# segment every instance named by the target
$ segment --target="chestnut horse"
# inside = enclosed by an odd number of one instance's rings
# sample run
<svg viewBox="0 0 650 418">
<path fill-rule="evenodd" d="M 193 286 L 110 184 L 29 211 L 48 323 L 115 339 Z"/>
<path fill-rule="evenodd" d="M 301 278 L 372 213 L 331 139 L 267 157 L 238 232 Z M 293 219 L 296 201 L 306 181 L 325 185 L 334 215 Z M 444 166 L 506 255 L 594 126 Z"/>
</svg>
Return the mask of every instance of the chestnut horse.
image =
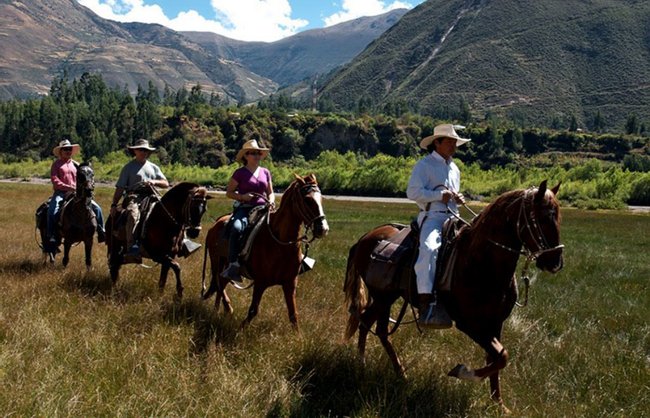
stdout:
<svg viewBox="0 0 650 418">
<path fill-rule="evenodd" d="M 97 225 L 97 221 L 91 205 L 94 194 L 94 171 L 88 163 L 77 164 L 76 190 L 71 197 L 62 202 L 59 214 L 60 218 L 60 227 L 56 227 L 57 234 L 63 242 L 64 248 L 64 253 L 62 261 L 63 266 L 68 267 L 70 250 L 74 243 L 84 242 L 86 270 L 91 270 L 92 264 L 91 256 L 93 245 L 93 239 Z M 49 261 L 54 262 L 56 251 L 55 247 L 48 251 L 47 238 L 47 205 L 37 210 L 37 226 L 40 231 L 43 251 Z"/>
<path fill-rule="evenodd" d="M 515 272 L 520 254 L 527 256 L 527 262 L 535 260 L 538 268 L 555 274 L 563 267 L 562 248 L 560 241 L 560 209 L 556 196 L 560 184 L 548 191 L 545 180 L 537 188 L 507 192 L 500 196 L 468 225 L 461 229 L 455 240 L 457 258 L 452 271 L 450 290 L 438 290 L 438 294 L 458 329 L 466 334 L 486 351 L 486 367 L 471 369 L 459 363 L 448 375 L 467 380 L 479 381 L 489 377 L 491 396 L 505 410 L 501 396 L 498 372 L 506 366 L 508 354 L 500 340 L 504 321 L 508 318 L 517 300 Z M 363 282 L 373 249 L 380 241 L 396 234 L 399 230 L 393 225 L 384 225 L 367 233 L 350 249 L 344 290 L 350 314 L 345 335 L 347 341 L 359 330 L 358 350 L 363 362 L 367 335 L 376 321 L 375 332 L 389 356 L 397 373 L 404 376 L 404 369 L 389 337 L 388 327 L 391 305 L 400 297 L 411 303 L 412 294 L 404 290 L 378 290 Z M 411 290 L 415 287 L 412 266 L 408 265 L 411 271 L 406 273 L 407 280 L 412 280 Z"/>
<path fill-rule="evenodd" d="M 197 238 L 201 230 L 201 219 L 207 208 L 207 200 L 213 198 L 207 194 L 207 189 L 194 183 L 183 182 L 176 185 L 160 197 L 155 189 L 151 186 L 153 194 L 157 199 L 144 223 L 141 241 L 143 256 L 161 264 L 159 283 L 159 290 L 164 290 L 170 268 L 175 272 L 177 297 L 181 298 L 183 291 L 180 266 L 176 260 L 177 256 L 187 256 L 183 252 L 183 241 L 186 233 L 189 238 Z M 122 264 L 126 248 L 125 234 L 114 222 L 110 215 L 106 222 L 108 254 L 111 278 L 114 284 L 119 278 L 119 271 Z M 113 234 L 114 226 L 117 233 Z"/>
<path fill-rule="evenodd" d="M 249 324 L 257 314 L 262 295 L 267 288 L 273 285 L 282 285 L 290 322 L 297 327 L 298 323 L 295 296 L 297 282 L 303 256 L 300 245 L 307 242 L 306 235 L 301 236 L 302 225 L 312 230 L 313 239 L 325 236 L 329 230 L 323 209 L 321 193 L 315 176 L 311 175 L 304 177 L 297 176 L 284 193 L 277 211 L 268 213 L 262 222 L 266 223 L 259 230 L 253 241 L 248 259 L 242 266 L 242 274 L 253 281 L 253 295 L 248 314 L 242 325 Z M 226 266 L 228 249 L 225 227 L 231 215 L 220 216 L 208 232 L 206 240 L 203 269 L 203 283 L 205 283 L 206 258 L 209 251 L 211 267 L 211 282 L 206 292 L 203 284 L 202 298 L 206 300 L 216 293 L 215 308 L 222 300 L 225 314 L 233 313 L 231 302 L 226 292 L 228 280 L 219 276 Z"/>
</svg>

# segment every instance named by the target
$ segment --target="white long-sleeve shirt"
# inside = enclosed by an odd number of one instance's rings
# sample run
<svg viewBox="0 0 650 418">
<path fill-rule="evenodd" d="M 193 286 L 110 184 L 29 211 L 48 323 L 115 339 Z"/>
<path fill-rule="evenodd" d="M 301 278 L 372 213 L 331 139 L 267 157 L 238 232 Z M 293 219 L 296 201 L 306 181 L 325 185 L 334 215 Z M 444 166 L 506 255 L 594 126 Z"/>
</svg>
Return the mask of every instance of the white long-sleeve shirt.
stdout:
<svg viewBox="0 0 650 418">
<path fill-rule="evenodd" d="M 450 157 L 447 161 L 439 154 L 434 151 L 417 162 L 412 171 L 408 184 L 406 193 L 408 198 L 416 202 L 421 211 L 426 210 L 427 203 L 431 202 L 429 212 L 438 212 L 447 210 L 447 206 L 442 201 L 442 193 L 445 188 L 437 186 L 443 185 L 455 193 L 459 193 L 460 187 L 460 172 L 457 166 Z M 450 199 L 448 203 L 449 209 L 456 212 L 458 211 L 457 205 L 454 199 Z"/>
</svg>

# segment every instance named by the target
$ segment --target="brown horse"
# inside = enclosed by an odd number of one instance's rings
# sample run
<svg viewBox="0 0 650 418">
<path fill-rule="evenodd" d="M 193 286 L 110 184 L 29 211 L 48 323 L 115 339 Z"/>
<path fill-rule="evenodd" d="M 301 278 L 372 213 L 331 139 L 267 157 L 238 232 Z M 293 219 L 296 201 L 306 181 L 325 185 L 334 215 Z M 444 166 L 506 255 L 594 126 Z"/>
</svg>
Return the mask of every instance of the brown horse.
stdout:
<svg viewBox="0 0 650 418">
<path fill-rule="evenodd" d="M 329 230 L 321 202 L 322 197 L 314 174 L 304 177 L 297 177 L 283 194 L 278 210 L 268 214 L 251 247 L 250 256 L 242 266 L 245 276 L 253 280 L 253 295 L 248 314 L 241 326 L 248 324 L 257 314 L 260 301 L 265 290 L 272 285 L 282 285 L 290 322 L 296 327 L 298 323 L 295 296 L 297 279 L 303 258 L 301 244 L 307 241 L 306 235 L 301 236 L 302 224 L 313 231 L 313 238 L 325 237 Z M 225 313 L 234 312 L 230 300 L 225 290 L 229 280 L 219 276 L 227 263 L 228 246 L 225 236 L 225 227 L 231 214 L 219 218 L 207 233 L 203 269 L 203 280 L 205 284 L 205 271 L 207 254 L 209 251 L 211 266 L 211 282 L 208 290 L 203 292 L 203 300 L 208 299 L 216 292 L 215 307 L 222 301 Z"/>
<path fill-rule="evenodd" d="M 183 290 L 181 279 L 181 269 L 176 259 L 178 255 L 185 256 L 189 254 L 183 254 L 183 242 L 186 233 L 189 238 L 197 238 L 201 230 L 201 219 L 207 208 L 207 200 L 212 198 L 205 188 L 193 183 L 182 182 L 176 185 L 161 197 L 154 193 L 156 201 L 144 223 L 141 244 L 143 251 L 143 256 L 161 264 L 161 269 L 159 283 L 159 290 L 164 290 L 170 267 L 174 271 L 176 278 L 176 286 L 177 296 L 181 299 Z M 126 243 L 124 231 L 115 226 L 116 234 L 113 233 L 114 220 L 109 216 L 106 223 L 109 265 L 112 282 L 116 283 L 119 278 L 119 271 L 122 264 L 126 248 Z"/>
<path fill-rule="evenodd" d="M 90 270 L 92 266 L 92 260 L 91 256 L 93 244 L 93 239 L 97 225 L 97 221 L 91 205 L 94 193 L 94 172 L 88 163 L 77 165 L 77 179 L 76 190 L 73 195 L 62 203 L 60 214 L 60 228 L 57 228 L 57 236 L 63 241 L 64 249 L 62 263 L 65 268 L 69 263 L 70 250 L 73 244 L 83 242 L 84 244 L 86 269 Z M 56 251 L 56 246 L 46 245 L 47 235 L 47 206 L 42 206 L 37 212 L 37 226 L 40 231 L 43 251 L 49 261 L 54 262 Z"/>
<path fill-rule="evenodd" d="M 479 381 L 489 377 L 492 398 L 506 410 L 501 397 L 499 371 L 506 366 L 508 354 L 500 340 L 504 321 L 508 318 L 517 300 L 515 272 L 520 255 L 524 253 L 529 261 L 535 260 L 538 268 L 553 273 L 559 271 L 563 264 L 560 236 L 560 209 L 556 196 L 560 185 L 549 191 L 545 181 L 537 188 L 507 192 L 500 196 L 468 225 L 462 229 L 456 239 L 457 258 L 453 268 L 450 290 L 438 290 L 438 294 L 458 328 L 484 349 L 487 355 L 486 366 L 473 370 L 460 364 L 450 371 L 448 375 L 467 380 Z M 362 283 L 369 264 L 371 252 L 380 241 L 400 231 L 393 225 L 384 225 L 367 233 L 350 249 L 344 288 L 350 314 L 345 335 L 347 341 L 359 329 L 358 350 L 363 362 L 367 335 L 376 321 L 375 331 L 390 358 L 397 373 L 404 376 L 404 369 L 390 341 L 388 327 L 391 306 L 400 296 L 410 303 L 413 295 L 407 290 L 378 290 L 365 283 L 369 295 L 367 296 Z M 415 280 L 411 265 L 411 270 L 407 280 Z M 410 286 L 398 286 L 410 290 L 416 285 Z"/>
</svg>

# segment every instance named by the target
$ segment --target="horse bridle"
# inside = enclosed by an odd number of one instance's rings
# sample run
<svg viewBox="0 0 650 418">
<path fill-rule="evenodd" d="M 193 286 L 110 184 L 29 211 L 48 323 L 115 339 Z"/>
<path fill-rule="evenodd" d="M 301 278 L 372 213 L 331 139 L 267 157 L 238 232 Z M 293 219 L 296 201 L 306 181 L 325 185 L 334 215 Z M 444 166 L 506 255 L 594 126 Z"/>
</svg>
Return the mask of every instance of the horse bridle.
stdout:
<svg viewBox="0 0 650 418">
<path fill-rule="evenodd" d="M 522 280 L 525 286 L 525 299 L 523 303 L 516 302 L 517 306 L 522 307 L 526 306 L 528 302 L 528 291 L 530 283 L 530 279 L 528 275 L 528 270 L 531 262 L 535 260 L 542 254 L 564 248 L 563 243 L 553 247 L 550 246 L 541 229 L 535 215 L 533 202 L 535 198 L 535 188 L 531 188 L 526 190 L 522 200 L 517 218 L 516 225 L 517 239 L 521 242 L 523 249 L 517 250 L 495 241 L 491 239 L 489 241 L 498 247 L 516 254 L 525 256 L 526 258 L 521 274 Z M 527 231 L 532 240 L 537 248 L 535 251 L 530 249 L 522 237 L 522 231 Z M 526 210 L 526 200 L 530 194 L 531 207 L 529 211 Z M 529 216 L 525 216 L 528 212 Z"/>
<path fill-rule="evenodd" d="M 189 227 L 197 229 L 201 229 L 200 221 L 198 226 L 192 225 L 191 212 L 192 202 L 200 202 L 201 207 L 201 211 L 203 212 L 207 201 L 205 194 L 201 196 L 197 196 L 197 192 L 196 190 L 190 195 L 189 195 L 184 204 L 182 210 L 184 220 L 183 227 Z"/>
<path fill-rule="evenodd" d="M 490 239 L 489 241 L 501 248 L 514 253 L 525 256 L 528 262 L 536 259 L 542 254 L 564 248 L 563 243 L 553 247 L 550 246 L 541 229 L 535 215 L 533 201 L 535 197 L 535 188 L 527 189 L 521 200 L 521 204 L 517 218 L 516 225 L 517 238 L 521 243 L 524 249 L 517 250 Z M 536 247 L 536 251 L 530 248 L 522 236 L 522 231 L 526 231 Z M 529 211 L 526 210 L 526 203 L 530 195 L 531 207 Z"/>
<path fill-rule="evenodd" d="M 316 184 L 306 183 L 300 187 L 299 192 L 303 199 L 299 199 L 300 203 L 297 208 L 300 215 L 305 226 L 306 231 L 313 229 L 313 224 L 317 221 L 326 218 L 324 214 L 319 213 L 315 215 L 309 209 L 304 202 L 304 198 L 311 193 L 320 193 L 320 189 Z M 270 226 L 270 210 L 266 215 L 266 223 L 271 236 L 279 245 L 292 245 L 301 242 L 308 244 L 315 240 L 315 235 L 309 240 L 307 233 L 295 240 L 291 241 L 283 241 L 276 237 Z M 262 195 L 254 193 L 255 195 L 263 198 L 268 204 L 270 203 L 266 197 Z"/>
<path fill-rule="evenodd" d="M 160 199 L 160 195 L 158 191 L 153 186 L 149 186 L 156 192 L 155 194 L 158 198 L 158 202 L 169 219 L 173 222 L 175 226 L 180 226 L 182 230 L 183 230 L 189 227 L 199 229 L 201 229 L 201 225 L 194 227 L 191 222 L 191 215 L 190 211 L 192 202 L 195 201 L 202 201 L 203 206 L 207 200 L 206 196 L 198 197 L 197 198 L 195 190 L 190 196 L 189 194 L 181 209 L 182 219 L 182 223 L 179 223 L 169 211 Z"/>
</svg>

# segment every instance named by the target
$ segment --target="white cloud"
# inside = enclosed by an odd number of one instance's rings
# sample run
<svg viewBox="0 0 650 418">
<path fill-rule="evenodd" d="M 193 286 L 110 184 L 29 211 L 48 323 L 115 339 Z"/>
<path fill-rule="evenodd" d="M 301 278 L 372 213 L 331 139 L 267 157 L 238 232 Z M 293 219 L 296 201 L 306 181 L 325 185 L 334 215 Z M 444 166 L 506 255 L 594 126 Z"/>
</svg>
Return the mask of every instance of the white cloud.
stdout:
<svg viewBox="0 0 650 418">
<path fill-rule="evenodd" d="M 388 4 L 386 2 L 379 0 L 343 0 L 341 7 L 342 10 L 323 19 L 325 26 L 331 26 L 346 21 L 365 16 L 375 16 L 399 8 L 412 8 L 412 5 L 398 0 Z"/>
<path fill-rule="evenodd" d="M 291 19 L 291 7 L 288 0 L 211 0 L 211 4 L 217 15 L 217 20 L 227 28 L 232 38 L 244 40 L 260 40 L 271 41 L 280 39 L 294 34 L 303 27 L 307 26 L 309 22 L 303 19 Z"/>
<path fill-rule="evenodd" d="M 194 10 L 183 11 L 173 18 L 167 17 L 161 7 L 157 4 L 145 5 L 142 0 L 76 0 L 81 4 L 87 7 L 100 16 L 104 18 L 120 22 L 133 22 L 156 23 L 178 31 L 210 31 L 232 38 L 247 41 L 264 41 L 271 42 L 294 34 L 310 23 L 303 19 L 292 19 L 289 0 L 211 0 L 211 4 L 215 12 L 215 19 L 211 20 L 204 17 Z"/>
</svg>

